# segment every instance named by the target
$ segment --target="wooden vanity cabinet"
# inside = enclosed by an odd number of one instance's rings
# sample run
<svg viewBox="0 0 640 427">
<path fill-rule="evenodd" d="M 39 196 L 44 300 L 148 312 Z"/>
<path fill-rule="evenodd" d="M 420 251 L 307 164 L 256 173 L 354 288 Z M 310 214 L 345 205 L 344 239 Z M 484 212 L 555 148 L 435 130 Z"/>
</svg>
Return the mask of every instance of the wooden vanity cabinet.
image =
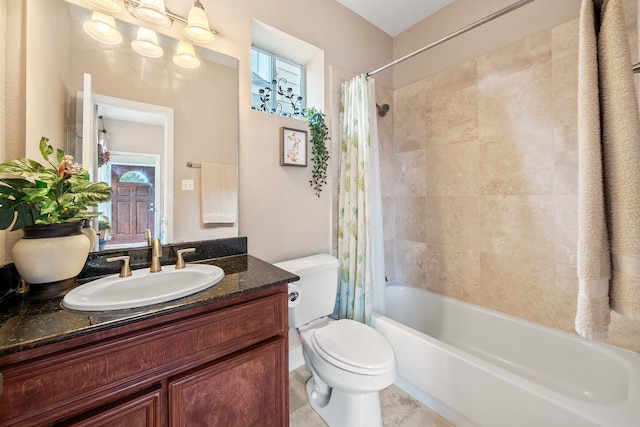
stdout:
<svg viewBox="0 0 640 427">
<path fill-rule="evenodd" d="M 4 389 L 0 399 L 0 425 L 5 426 L 157 426 L 288 426 L 287 287 L 283 285 L 235 298 L 134 322 L 56 343 L 0 357 L 0 372 L 3 376 Z"/>
</svg>

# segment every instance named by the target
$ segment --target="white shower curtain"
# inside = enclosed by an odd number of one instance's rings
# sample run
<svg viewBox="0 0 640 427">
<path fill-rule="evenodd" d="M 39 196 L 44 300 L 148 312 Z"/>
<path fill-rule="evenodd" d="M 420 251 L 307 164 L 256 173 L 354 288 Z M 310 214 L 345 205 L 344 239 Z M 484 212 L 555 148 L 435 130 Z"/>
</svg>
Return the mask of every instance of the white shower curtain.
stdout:
<svg viewBox="0 0 640 427">
<path fill-rule="evenodd" d="M 382 228 L 382 215 L 375 97 L 375 85 L 373 79 L 367 80 L 365 75 L 360 75 L 342 85 L 342 123 L 339 192 L 338 253 L 340 268 L 338 303 L 338 317 L 369 323 L 372 310 L 384 312 L 384 242 Z"/>
</svg>

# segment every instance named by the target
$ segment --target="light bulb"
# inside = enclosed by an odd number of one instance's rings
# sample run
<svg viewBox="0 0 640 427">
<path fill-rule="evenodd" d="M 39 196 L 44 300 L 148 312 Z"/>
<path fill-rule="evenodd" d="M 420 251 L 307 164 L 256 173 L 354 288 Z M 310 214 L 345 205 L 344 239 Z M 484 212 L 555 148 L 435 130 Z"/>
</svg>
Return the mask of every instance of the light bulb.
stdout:
<svg viewBox="0 0 640 427">
<path fill-rule="evenodd" d="M 97 41 L 108 44 L 117 44 L 122 41 L 122 37 L 115 24 L 115 19 L 111 16 L 98 12 L 93 12 L 90 20 L 85 22 L 83 25 L 85 32 Z"/>
<path fill-rule="evenodd" d="M 209 43 L 213 41 L 215 37 L 213 33 L 209 28 L 208 19 L 201 3 L 197 0 L 196 0 L 193 5 L 189 13 L 187 26 L 183 30 L 183 34 L 189 39 L 195 42 L 202 43 Z"/>
<path fill-rule="evenodd" d="M 157 58 L 163 56 L 163 49 L 159 46 L 156 32 L 152 30 L 142 27 L 138 29 L 136 40 L 131 42 L 131 48 L 142 56 L 153 58 Z"/>
<path fill-rule="evenodd" d="M 184 68 L 196 68 L 200 66 L 200 60 L 196 57 L 193 45 L 190 43 L 183 40 L 179 41 L 176 55 L 173 58 L 173 62 L 177 65 Z"/>
<path fill-rule="evenodd" d="M 164 28 L 171 26 L 171 21 L 167 16 L 165 12 L 165 5 L 164 0 L 141 0 L 138 6 L 133 11 L 134 15 L 139 19 L 149 24 L 157 27 Z"/>
</svg>

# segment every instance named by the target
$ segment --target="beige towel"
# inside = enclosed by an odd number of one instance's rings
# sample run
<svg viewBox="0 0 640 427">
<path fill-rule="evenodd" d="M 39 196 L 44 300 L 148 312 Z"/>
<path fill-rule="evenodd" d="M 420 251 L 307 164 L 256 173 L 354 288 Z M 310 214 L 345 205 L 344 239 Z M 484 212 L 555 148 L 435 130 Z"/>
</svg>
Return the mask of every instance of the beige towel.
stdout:
<svg viewBox="0 0 640 427">
<path fill-rule="evenodd" d="M 203 163 L 201 170 L 201 213 L 203 224 L 227 224 L 236 222 L 237 210 L 237 167 L 234 165 L 230 165 Z"/>
<path fill-rule="evenodd" d="M 613 270 L 609 293 L 612 309 L 624 316 L 640 320 L 640 119 L 633 76 L 630 70 L 632 65 L 625 23 L 622 0 L 608 0 L 605 5 L 598 44 L 600 59 L 600 78 L 602 117 L 602 137 L 604 164 L 605 198 Z"/>
<path fill-rule="evenodd" d="M 610 272 L 609 246 L 605 213 L 600 120 L 597 46 L 593 0 L 583 0 L 580 14 L 579 37 L 578 112 L 579 202 L 577 260 L 577 270 L 579 281 L 579 288 L 575 326 L 576 332 L 585 337 L 598 340 L 606 340 L 610 313 L 608 296 Z"/>
</svg>

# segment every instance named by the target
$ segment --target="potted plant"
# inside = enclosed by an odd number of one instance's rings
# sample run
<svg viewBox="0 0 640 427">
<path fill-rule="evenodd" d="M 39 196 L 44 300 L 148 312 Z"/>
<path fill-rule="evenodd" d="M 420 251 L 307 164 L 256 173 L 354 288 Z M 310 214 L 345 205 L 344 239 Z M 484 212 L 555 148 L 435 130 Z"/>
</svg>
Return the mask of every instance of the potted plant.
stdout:
<svg viewBox="0 0 640 427">
<path fill-rule="evenodd" d="M 100 212 L 93 212 L 88 209 L 111 197 L 111 187 L 103 182 L 95 183 L 90 181 L 89 173 L 74 161 L 72 156 L 65 154 L 63 150 L 56 150 L 55 160 L 51 160 L 54 151 L 47 138 L 42 137 L 38 146 L 47 166 L 31 159 L 21 158 L 0 163 L 0 229 L 23 230 L 23 238 L 14 245 L 12 252 L 15 266 L 21 277 L 30 286 L 29 298 L 37 299 L 59 296 L 75 285 L 75 279 L 82 269 L 89 252 L 89 241 L 82 232 L 82 225 L 84 220 L 98 216 Z"/>
<path fill-rule="evenodd" d="M 305 110 L 305 118 L 309 124 L 310 131 L 311 135 L 312 155 L 311 159 L 313 163 L 312 174 L 312 178 L 310 184 L 314 191 L 317 197 L 320 197 L 320 193 L 324 184 L 326 184 L 328 162 L 330 157 L 326 142 L 330 139 L 328 127 L 326 126 L 323 113 L 314 107 Z"/>
<path fill-rule="evenodd" d="M 109 218 L 103 215 L 101 215 L 98 220 L 98 231 L 99 239 L 102 241 L 106 240 L 107 236 L 107 234 L 111 228 L 110 222 Z"/>
</svg>

